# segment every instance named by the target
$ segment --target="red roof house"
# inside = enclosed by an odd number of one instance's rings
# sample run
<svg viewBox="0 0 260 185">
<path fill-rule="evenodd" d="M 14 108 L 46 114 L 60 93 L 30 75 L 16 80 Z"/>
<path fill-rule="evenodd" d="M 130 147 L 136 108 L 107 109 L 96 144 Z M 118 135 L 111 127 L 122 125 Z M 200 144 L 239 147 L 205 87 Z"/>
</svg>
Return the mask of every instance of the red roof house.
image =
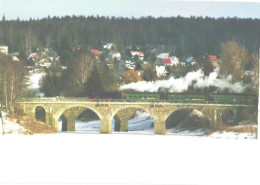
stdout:
<svg viewBox="0 0 260 185">
<path fill-rule="evenodd" d="M 208 55 L 208 58 L 210 62 L 215 61 L 217 61 L 217 56 L 215 55 Z"/>
<path fill-rule="evenodd" d="M 91 53 L 95 55 L 99 55 L 99 50 L 91 49 Z"/>
</svg>

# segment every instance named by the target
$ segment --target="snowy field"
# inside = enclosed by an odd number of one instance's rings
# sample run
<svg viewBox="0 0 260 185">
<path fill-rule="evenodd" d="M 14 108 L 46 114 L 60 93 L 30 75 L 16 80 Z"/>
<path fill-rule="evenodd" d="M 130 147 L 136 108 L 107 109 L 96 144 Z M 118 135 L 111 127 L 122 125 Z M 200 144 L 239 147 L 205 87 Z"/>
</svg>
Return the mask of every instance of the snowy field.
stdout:
<svg viewBox="0 0 260 185">
<path fill-rule="evenodd" d="M 218 140 L 214 138 L 200 137 L 187 137 L 175 135 L 168 135 L 164 136 L 154 135 L 140 135 L 118 134 L 107 135 L 93 134 L 70 134 L 41 135 L 27 136 L 11 135 L 0 137 L 0 143 L 1 149 L 0 156 L 1 160 L 0 171 L 0 184 L 75 184 L 79 183 L 86 184 L 160 184 L 181 184 L 189 185 L 193 184 L 210 185 L 260 185 L 259 176 L 260 168 L 259 158 L 260 154 L 259 149 L 259 142 L 256 140 L 238 140 L 224 139 Z"/>
<path fill-rule="evenodd" d="M 99 133 L 100 121 L 93 121 L 86 123 L 77 120 L 76 127 L 77 133 L 70 132 L 54 134 L 27 136 L 15 134 L 8 134 L 0 137 L 0 144 L 1 148 L 0 157 L 0 184 L 109 184 L 113 185 L 136 184 L 169 185 L 167 184 L 198 185 L 217 185 L 222 184 L 233 185 L 259 185 L 260 164 L 259 155 L 260 157 L 259 142 L 257 139 L 234 139 L 233 135 L 229 137 L 220 137 L 222 134 L 215 133 L 217 136 L 208 137 L 200 131 L 190 132 L 179 132 L 173 129 L 167 131 L 167 136 L 153 135 L 152 120 L 147 114 L 139 114 L 139 116 L 129 121 L 129 133 L 112 132 L 114 133 L 109 135 Z"/>
</svg>

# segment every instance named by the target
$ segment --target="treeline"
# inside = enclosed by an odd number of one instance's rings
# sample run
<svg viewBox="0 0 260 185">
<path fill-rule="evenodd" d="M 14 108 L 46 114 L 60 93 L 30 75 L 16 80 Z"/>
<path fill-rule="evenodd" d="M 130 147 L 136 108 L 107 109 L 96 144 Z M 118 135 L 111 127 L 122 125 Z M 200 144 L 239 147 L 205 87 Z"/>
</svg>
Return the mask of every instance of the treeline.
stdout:
<svg viewBox="0 0 260 185">
<path fill-rule="evenodd" d="M 143 17 L 139 19 L 131 18 L 99 17 L 90 16 L 86 17 L 82 16 L 78 17 L 75 16 L 71 17 L 67 16 L 62 18 L 56 17 L 37 20 L 22 21 L 18 19 L 13 21 L 6 21 L 4 16 L 0 22 L 0 43 L 8 45 L 11 52 L 19 51 L 21 55 L 30 50 L 32 51 L 39 47 L 51 47 L 58 51 L 59 55 L 68 47 L 78 47 L 78 46 L 90 48 L 101 49 L 102 45 L 107 42 L 112 42 L 116 44 L 119 51 L 124 56 L 126 55 L 125 51 L 128 46 L 140 46 L 145 54 L 149 55 L 149 47 L 153 48 L 159 45 L 165 46 L 165 50 L 172 52 L 180 58 L 184 56 L 200 56 L 205 53 L 219 55 L 220 53 L 220 43 L 230 40 L 234 41 L 246 47 L 250 53 L 258 51 L 260 44 L 260 19 L 222 18 L 212 18 L 192 17 L 188 18 L 178 17 L 161 18 L 147 17 Z"/>
</svg>

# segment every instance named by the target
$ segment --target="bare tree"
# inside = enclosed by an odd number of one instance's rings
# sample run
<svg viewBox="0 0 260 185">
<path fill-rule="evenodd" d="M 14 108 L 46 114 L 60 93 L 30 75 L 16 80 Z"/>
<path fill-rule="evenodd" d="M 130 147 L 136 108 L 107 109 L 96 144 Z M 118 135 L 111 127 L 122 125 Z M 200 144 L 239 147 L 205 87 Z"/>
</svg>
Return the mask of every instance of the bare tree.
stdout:
<svg viewBox="0 0 260 185">
<path fill-rule="evenodd" d="M 222 59 L 221 68 L 221 73 L 225 75 L 229 75 L 230 73 L 233 77 L 233 81 L 235 82 L 238 81 L 242 79 L 245 73 L 245 67 L 249 60 L 248 52 L 246 48 L 233 41 L 227 41 L 229 42 L 221 43 L 221 61 Z"/>
<path fill-rule="evenodd" d="M 259 54 L 255 53 L 253 53 L 252 56 L 254 69 L 253 69 L 254 71 L 253 82 L 255 90 L 257 95 L 259 95 L 259 67 L 260 61 Z"/>
<path fill-rule="evenodd" d="M 21 61 L 13 61 L 11 57 L 6 55 L 0 55 L 0 99 L 3 104 L 4 104 L 6 109 L 9 110 L 11 106 L 13 101 L 17 98 L 22 96 L 24 91 L 26 87 L 26 83 L 28 79 L 28 74 L 26 69 L 25 68 L 25 64 Z"/>
<path fill-rule="evenodd" d="M 87 80 L 93 67 L 95 60 L 93 56 L 89 54 L 83 53 L 78 56 L 80 57 L 75 58 L 71 63 L 70 69 L 72 73 L 71 74 L 71 79 L 75 85 L 79 87 L 83 87 Z"/>
</svg>

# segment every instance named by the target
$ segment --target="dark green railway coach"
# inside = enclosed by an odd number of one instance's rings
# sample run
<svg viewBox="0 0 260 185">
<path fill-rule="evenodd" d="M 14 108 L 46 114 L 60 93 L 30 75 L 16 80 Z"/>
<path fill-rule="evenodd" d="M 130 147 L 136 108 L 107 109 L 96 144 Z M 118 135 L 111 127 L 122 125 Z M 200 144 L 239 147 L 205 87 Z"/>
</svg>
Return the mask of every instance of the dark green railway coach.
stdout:
<svg viewBox="0 0 260 185">
<path fill-rule="evenodd" d="M 125 96 L 124 96 L 126 101 L 152 101 L 150 102 L 163 101 L 179 103 L 206 103 L 227 104 L 255 104 L 255 106 L 258 102 L 257 97 L 255 94 L 215 94 L 215 93 L 207 95 L 199 94 L 177 93 L 166 93 L 162 92 L 158 93 L 154 92 L 124 92 Z"/>
<path fill-rule="evenodd" d="M 207 97 L 206 95 L 198 94 L 193 94 L 177 93 L 169 93 L 168 96 L 168 100 L 172 102 L 185 102 L 189 103 L 187 102 L 200 103 L 206 103 L 207 101 Z"/>
<path fill-rule="evenodd" d="M 256 95 L 240 94 L 211 94 L 212 97 L 214 101 L 214 103 L 225 104 L 257 104 L 257 97 Z"/>
<path fill-rule="evenodd" d="M 144 92 L 125 92 L 125 100 L 128 101 L 159 101 L 160 99 L 160 93 Z"/>
</svg>

